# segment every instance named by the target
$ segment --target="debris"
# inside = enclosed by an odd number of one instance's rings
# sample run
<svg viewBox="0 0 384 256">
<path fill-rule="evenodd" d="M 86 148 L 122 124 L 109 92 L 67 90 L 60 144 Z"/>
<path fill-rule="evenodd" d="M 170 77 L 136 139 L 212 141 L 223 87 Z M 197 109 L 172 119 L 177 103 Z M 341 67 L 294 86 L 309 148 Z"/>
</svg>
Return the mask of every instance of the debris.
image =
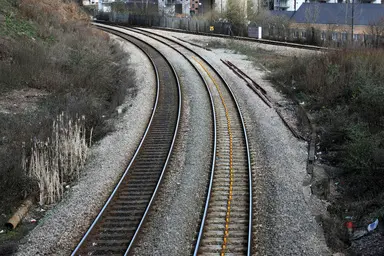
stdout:
<svg viewBox="0 0 384 256">
<path fill-rule="evenodd" d="M 30 223 L 36 223 L 38 221 L 36 219 L 32 219 L 31 218 Z"/>
<path fill-rule="evenodd" d="M 68 189 L 70 188 L 70 185 L 66 185 L 65 188 Z"/>
<path fill-rule="evenodd" d="M 45 212 L 46 210 L 42 208 L 41 207 L 40 212 Z"/>
<path fill-rule="evenodd" d="M 339 182 L 335 182 L 335 185 L 338 186 L 339 184 Z"/>
<path fill-rule="evenodd" d="M 0 234 L 6 233 L 5 232 L 5 230 L 0 230 Z"/>
<path fill-rule="evenodd" d="M 356 230 L 351 238 L 351 240 L 357 240 L 368 234 L 367 230 L 363 229 L 359 229 L 361 230 Z"/>
<path fill-rule="evenodd" d="M 377 218 L 375 221 L 370 224 L 369 224 L 367 228 L 368 232 L 370 232 L 376 229 L 378 225 L 379 221 Z"/>
<path fill-rule="evenodd" d="M 345 223 L 346 228 L 347 227 L 349 235 L 350 234 L 354 233 L 353 232 L 353 222 L 349 221 Z"/>
<path fill-rule="evenodd" d="M 353 216 L 345 216 L 345 219 L 352 220 L 353 218 Z"/>
</svg>

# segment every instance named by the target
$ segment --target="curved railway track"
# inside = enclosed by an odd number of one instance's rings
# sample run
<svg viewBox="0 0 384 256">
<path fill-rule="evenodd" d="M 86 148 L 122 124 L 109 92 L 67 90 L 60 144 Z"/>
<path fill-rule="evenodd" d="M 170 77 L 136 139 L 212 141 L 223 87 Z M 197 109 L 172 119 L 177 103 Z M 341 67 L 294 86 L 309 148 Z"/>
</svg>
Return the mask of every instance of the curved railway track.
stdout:
<svg viewBox="0 0 384 256">
<path fill-rule="evenodd" d="M 94 221 L 71 255 L 127 255 L 130 251 L 155 197 L 172 152 L 179 126 L 181 107 L 181 95 L 180 84 L 176 73 L 172 66 L 160 52 L 143 41 L 114 30 L 103 28 L 103 29 L 135 44 L 146 54 L 151 61 L 156 74 L 157 86 L 157 94 L 152 114 L 148 126 L 138 147 L 131 161 L 111 195 Z"/>
<path fill-rule="evenodd" d="M 198 53 L 170 38 L 146 31 L 124 28 L 132 32 L 144 35 L 160 42 L 174 49 L 192 64 L 202 77 L 206 84 L 209 93 L 213 101 L 216 124 L 216 137 L 213 165 L 206 201 L 200 228 L 195 243 L 194 255 L 251 255 L 252 227 L 252 186 L 250 156 L 246 130 L 243 118 L 235 96 L 226 82 L 216 70 Z"/>
</svg>

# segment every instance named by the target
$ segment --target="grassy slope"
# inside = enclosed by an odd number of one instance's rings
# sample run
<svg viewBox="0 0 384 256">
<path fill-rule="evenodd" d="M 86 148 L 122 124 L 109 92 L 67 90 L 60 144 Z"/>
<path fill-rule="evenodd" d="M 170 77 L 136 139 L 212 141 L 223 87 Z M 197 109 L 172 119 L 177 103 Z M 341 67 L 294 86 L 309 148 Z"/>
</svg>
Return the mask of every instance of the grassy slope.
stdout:
<svg viewBox="0 0 384 256">
<path fill-rule="evenodd" d="M 126 94 L 126 90 L 133 86 L 126 73 L 126 68 L 118 65 L 125 57 L 115 45 L 110 42 L 108 36 L 90 27 L 87 16 L 74 2 L 62 0 L 0 0 L 0 103 L 6 99 L 13 93 L 22 101 L 27 98 L 22 95 L 29 90 L 36 90 L 40 95 L 34 104 L 38 106 L 34 110 L 31 105 L 14 102 L 8 110 L 0 109 L 0 185 L 1 189 L 0 198 L 0 224 L 4 222 L 15 209 L 26 194 L 36 190 L 35 182 L 25 176 L 21 168 L 21 146 L 24 141 L 28 150 L 32 138 L 46 139 L 50 134 L 52 121 L 59 112 L 66 111 L 70 116 L 85 115 L 88 131 L 93 126 L 96 139 L 101 138 L 108 130 L 105 122 L 112 114 L 116 106 L 120 104 Z M 12 108 L 14 104 L 24 106 L 24 108 Z"/>
</svg>

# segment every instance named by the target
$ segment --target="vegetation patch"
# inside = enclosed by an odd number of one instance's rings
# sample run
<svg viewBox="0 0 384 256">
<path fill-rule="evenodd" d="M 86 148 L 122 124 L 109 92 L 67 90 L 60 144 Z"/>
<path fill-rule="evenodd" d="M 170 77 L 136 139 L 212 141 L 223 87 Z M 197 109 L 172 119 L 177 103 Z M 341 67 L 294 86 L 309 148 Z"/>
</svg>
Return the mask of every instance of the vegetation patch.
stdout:
<svg viewBox="0 0 384 256">
<path fill-rule="evenodd" d="M 277 55 L 268 50 L 257 47 L 256 43 L 252 46 L 249 45 L 248 42 L 244 42 L 234 39 L 220 40 L 216 40 L 214 39 L 203 45 L 208 48 L 220 49 L 221 48 L 225 49 L 229 49 L 236 54 L 241 54 L 247 56 L 248 59 L 253 62 L 255 66 L 260 66 L 261 63 L 264 67 L 273 68 L 279 65 L 285 60 L 286 56 Z M 202 43 L 198 40 L 193 40 L 198 43 Z"/>
<path fill-rule="evenodd" d="M 0 222 L 4 223 L 25 196 L 33 192 L 40 193 L 40 204 L 54 203 L 61 198 L 64 184 L 76 179 L 85 160 L 90 137 L 97 141 L 112 129 L 107 120 L 114 115 L 116 107 L 121 104 L 129 91 L 134 88 L 131 71 L 127 70 L 126 64 L 127 56 L 110 39 L 107 34 L 91 27 L 86 13 L 81 10 L 75 2 L 66 0 L 0 0 L 1 9 L 0 14 L 0 184 L 2 190 L 0 194 Z M 0 236 L 0 254 L 2 254 L 2 244 L 6 244 L 19 236 L 10 231 L 9 236 Z"/>
<path fill-rule="evenodd" d="M 319 162 L 334 166 L 342 170 L 341 174 L 329 173 L 334 179 L 335 186 L 340 197 L 331 198 L 332 205 L 327 209 L 334 218 L 336 223 L 352 219 L 355 226 L 366 230 L 365 226 L 377 218 L 381 219 L 383 215 L 384 155 L 384 51 L 380 49 L 363 50 L 359 49 L 346 49 L 338 51 L 332 51 L 299 58 L 294 57 L 286 59 L 277 66 L 269 78 L 283 84 L 301 100 L 307 110 L 311 113 L 318 128 L 319 144 L 317 149 Z M 327 220 L 327 226 L 337 225 Z M 339 246 L 333 249 L 346 249 Z M 336 237 L 339 232 L 333 232 Z M 346 229 L 342 225 L 339 229 Z M 341 241 L 346 239 L 338 237 Z M 329 243 L 331 247 L 335 244 Z"/>
</svg>

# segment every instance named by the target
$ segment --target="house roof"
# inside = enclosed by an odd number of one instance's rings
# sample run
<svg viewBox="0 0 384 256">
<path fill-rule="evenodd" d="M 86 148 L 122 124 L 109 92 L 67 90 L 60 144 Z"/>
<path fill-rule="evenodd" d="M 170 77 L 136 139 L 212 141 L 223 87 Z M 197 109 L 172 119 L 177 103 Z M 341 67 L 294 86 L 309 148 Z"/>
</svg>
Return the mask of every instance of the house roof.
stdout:
<svg viewBox="0 0 384 256">
<path fill-rule="evenodd" d="M 278 16 L 284 16 L 290 19 L 294 14 L 296 12 L 292 11 L 284 11 L 276 10 L 272 10 L 270 11 L 271 15 Z"/>
<path fill-rule="evenodd" d="M 353 16 L 354 18 L 354 25 L 370 25 L 379 22 L 380 20 L 384 20 L 384 5 L 378 4 L 354 4 L 354 9 L 352 12 L 352 4 L 342 3 L 303 3 L 291 19 L 297 23 L 305 23 L 328 24 L 337 24 L 346 25 L 351 24 Z"/>
</svg>

